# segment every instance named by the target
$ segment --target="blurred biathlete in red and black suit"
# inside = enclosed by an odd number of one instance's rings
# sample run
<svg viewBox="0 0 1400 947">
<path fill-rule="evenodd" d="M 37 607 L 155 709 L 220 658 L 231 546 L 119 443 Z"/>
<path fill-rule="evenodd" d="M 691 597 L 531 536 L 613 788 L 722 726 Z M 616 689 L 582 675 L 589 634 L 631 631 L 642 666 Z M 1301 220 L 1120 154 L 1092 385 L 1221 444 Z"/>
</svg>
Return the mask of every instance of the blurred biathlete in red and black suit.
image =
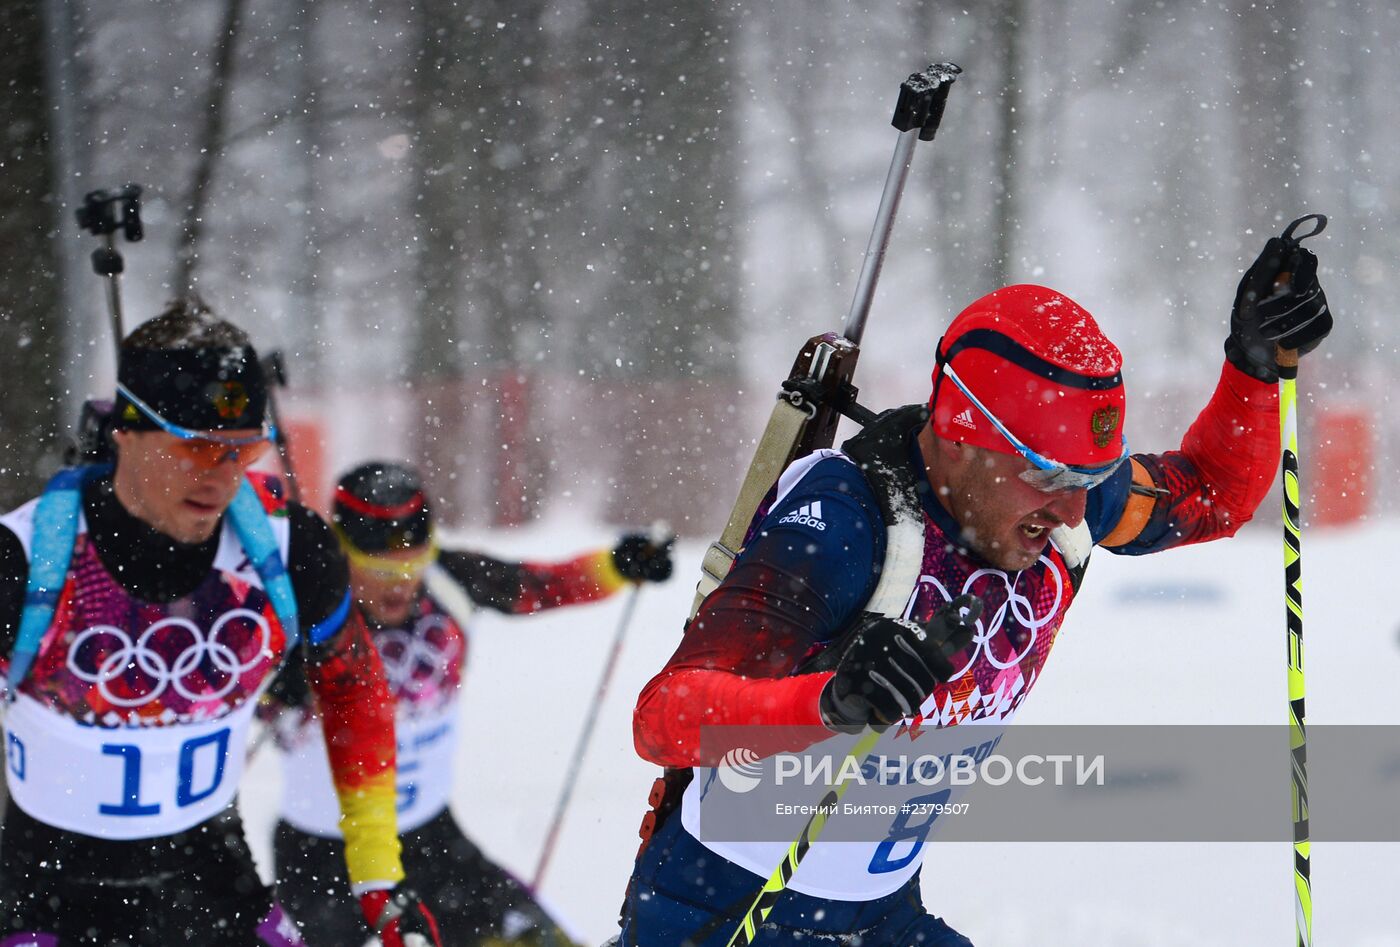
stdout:
<svg viewBox="0 0 1400 947">
<path fill-rule="evenodd" d="M 682 944 L 723 947 L 792 840 L 725 836 L 723 820 L 704 822 L 719 802 L 757 826 L 773 818 L 772 794 L 735 795 L 717 775 L 725 744 L 701 744 L 702 727 L 762 725 L 783 751 L 800 752 L 867 725 L 885 732 L 869 758 L 896 759 L 987 740 L 1012 718 L 1047 666 L 1048 657 L 1096 545 L 1116 554 L 1141 555 L 1232 535 L 1252 516 L 1275 478 L 1279 456 L 1276 346 L 1306 353 L 1333 327 L 1311 253 L 1276 237 L 1246 274 L 1238 289 L 1220 382 L 1176 451 L 1130 454 L 1123 427 L 1125 402 L 1120 353 L 1087 311 L 1054 289 L 1029 285 L 1005 286 L 958 314 L 937 346 L 930 401 L 888 412 L 837 451 L 821 450 L 790 465 L 756 515 L 733 569 L 704 601 L 673 657 L 642 691 L 635 710 L 635 743 L 642 757 L 668 768 L 643 827 L 645 841 L 627 892 L 620 938 L 622 947 Z M 846 797 L 896 814 L 859 841 L 820 839 L 812 845 L 754 941 L 755 945 L 824 944 L 969 947 L 971 941 L 923 909 L 924 898 L 952 905 L 965 873 L 930 842 L 932 804 L 946 798 L 909 770 L 883 776 Z M 813 788 L 799 785 L 788 802 L 813 803 Z"/>
<path fill-rule="evenodd" d="M 479 944 L 565 945 L 571 943 L 519 881 L 485 856 L 460 828 L 449 811 L 462 682 L 467 659 L 469 615 L 477 606 L 516 615 L 607 598 L 631 582 L 666 580 L 672 572 L 669 540 L 659 545 L 640 535 L 626 535 L 615 548 L 598 550 L 560 563 L 506 562 L 472 552 L 439 549 L 419 474 L 404 465 L 371 461 L 346 474 L 336 487 L 332 525 L 349 557 L 352 587 L 385 665 L 397 705 L 398 817 L 406 864 L 430 894 L 445 942 L 462 947 Z M 318 719 L 307 709 L 284 713 L 278 722 L 286 785 L 275 841 L 279 893 L 284 903 L 328 944 L 360 943 L 368 932 L 343 915 L 347 895 L 338 825 L 327 804 L 332 787 Z"/>
</svg>

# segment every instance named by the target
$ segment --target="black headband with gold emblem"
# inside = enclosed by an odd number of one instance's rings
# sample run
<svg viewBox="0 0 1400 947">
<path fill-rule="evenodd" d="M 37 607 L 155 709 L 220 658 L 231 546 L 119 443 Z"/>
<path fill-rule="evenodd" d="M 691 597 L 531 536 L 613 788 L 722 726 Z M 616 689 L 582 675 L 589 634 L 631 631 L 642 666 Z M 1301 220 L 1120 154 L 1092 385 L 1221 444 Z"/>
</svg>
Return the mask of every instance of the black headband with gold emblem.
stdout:
<svg viewBox="0 0 1400 947">
<path fill-rule="evenodd" d="M 118 382 L 168 422 L 194 431 L 256 429 L 263 426 L 267 408 L 267 386 L 255 351 L 250 345 L 222 347 L 163 349 L 134 348 L 122 349 L 118 373 Z M 154 430 L 158 426 L 119 392 L 116 405 L 115 426 L 130 430 Z"/>
</svg>

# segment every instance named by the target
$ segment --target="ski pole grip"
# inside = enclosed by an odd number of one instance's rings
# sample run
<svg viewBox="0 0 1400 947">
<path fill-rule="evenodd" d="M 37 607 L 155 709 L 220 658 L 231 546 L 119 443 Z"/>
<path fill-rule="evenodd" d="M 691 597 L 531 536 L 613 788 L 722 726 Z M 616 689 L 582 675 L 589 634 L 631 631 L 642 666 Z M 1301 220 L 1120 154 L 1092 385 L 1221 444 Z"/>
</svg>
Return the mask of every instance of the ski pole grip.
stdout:
<svg viewBox="0 0 1400 947">
<path fill-rule="evenodd" d="M 933 141 L 942 118 L 950 88 L 962 71 L 960 67 L 950 62 L 931 64 L 925 71 L 911 74 L 902 85 L 891 124 L 901 132 L 919 129 L 919 140 L 924 141 Z"/>
</svg>

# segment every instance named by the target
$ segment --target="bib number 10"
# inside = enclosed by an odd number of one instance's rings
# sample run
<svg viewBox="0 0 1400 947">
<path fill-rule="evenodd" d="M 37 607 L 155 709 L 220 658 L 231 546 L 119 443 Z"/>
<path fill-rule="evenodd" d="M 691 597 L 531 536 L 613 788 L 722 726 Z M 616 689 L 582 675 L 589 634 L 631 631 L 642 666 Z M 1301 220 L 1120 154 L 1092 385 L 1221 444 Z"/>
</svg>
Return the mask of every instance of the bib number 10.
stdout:
<svg viewBox="0 0 1400 947">
<path fill-rule="evenodd" d="M 209 734 L 186 740 L 179 749 L 175 791 L 176 808 L 184 808 L 200 802 L 217 791 L 224 778 L 229 746 L 230 732 L 227 727 Z M 122 767 L 120 802 L 98 804 L 101 815 L 127 817 L 158 815 L 162 811 L 161 802 L 143 802 L 141 798 L 142 752 L 139 746 L 132 744 L 102 744 L 102 755 L 120 758 Z"/>
</svg>

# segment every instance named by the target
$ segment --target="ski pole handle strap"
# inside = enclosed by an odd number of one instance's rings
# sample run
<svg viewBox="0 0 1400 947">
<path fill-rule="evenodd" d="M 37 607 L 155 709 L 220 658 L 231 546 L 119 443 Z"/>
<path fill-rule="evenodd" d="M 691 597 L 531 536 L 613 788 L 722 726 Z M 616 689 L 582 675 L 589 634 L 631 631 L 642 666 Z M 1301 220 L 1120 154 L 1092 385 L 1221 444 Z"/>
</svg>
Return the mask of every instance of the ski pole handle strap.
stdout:
<svg viewBox="0 0 1400 947">
<path fill-rule="evenodd" d="M 1289 245 L 1296 246 L 1306 239 L 1319 235 L 1326 228 L 1328 221 L 1326 215 L 1318 213 L 1306 215 L 1295 220 L 1287 227 L 1282 236 L 1282 240 Z M 1313 223 L 1313 228 L 1306 233 L 1299 235 L 1296 232 L 1302 225 L 1309 222 Z"/>
<path fill-rule="evenodd" d="M 930 65 L 926 70 L 913 74 L 900 86 L 900 92 L 892 122 L 893 126 L 903 133 L 919 128 L 919 140 L 932 142 L 940 124 L 950 88 L 962 71 L 956 64 L 945 62 Z"/>
</svg>

